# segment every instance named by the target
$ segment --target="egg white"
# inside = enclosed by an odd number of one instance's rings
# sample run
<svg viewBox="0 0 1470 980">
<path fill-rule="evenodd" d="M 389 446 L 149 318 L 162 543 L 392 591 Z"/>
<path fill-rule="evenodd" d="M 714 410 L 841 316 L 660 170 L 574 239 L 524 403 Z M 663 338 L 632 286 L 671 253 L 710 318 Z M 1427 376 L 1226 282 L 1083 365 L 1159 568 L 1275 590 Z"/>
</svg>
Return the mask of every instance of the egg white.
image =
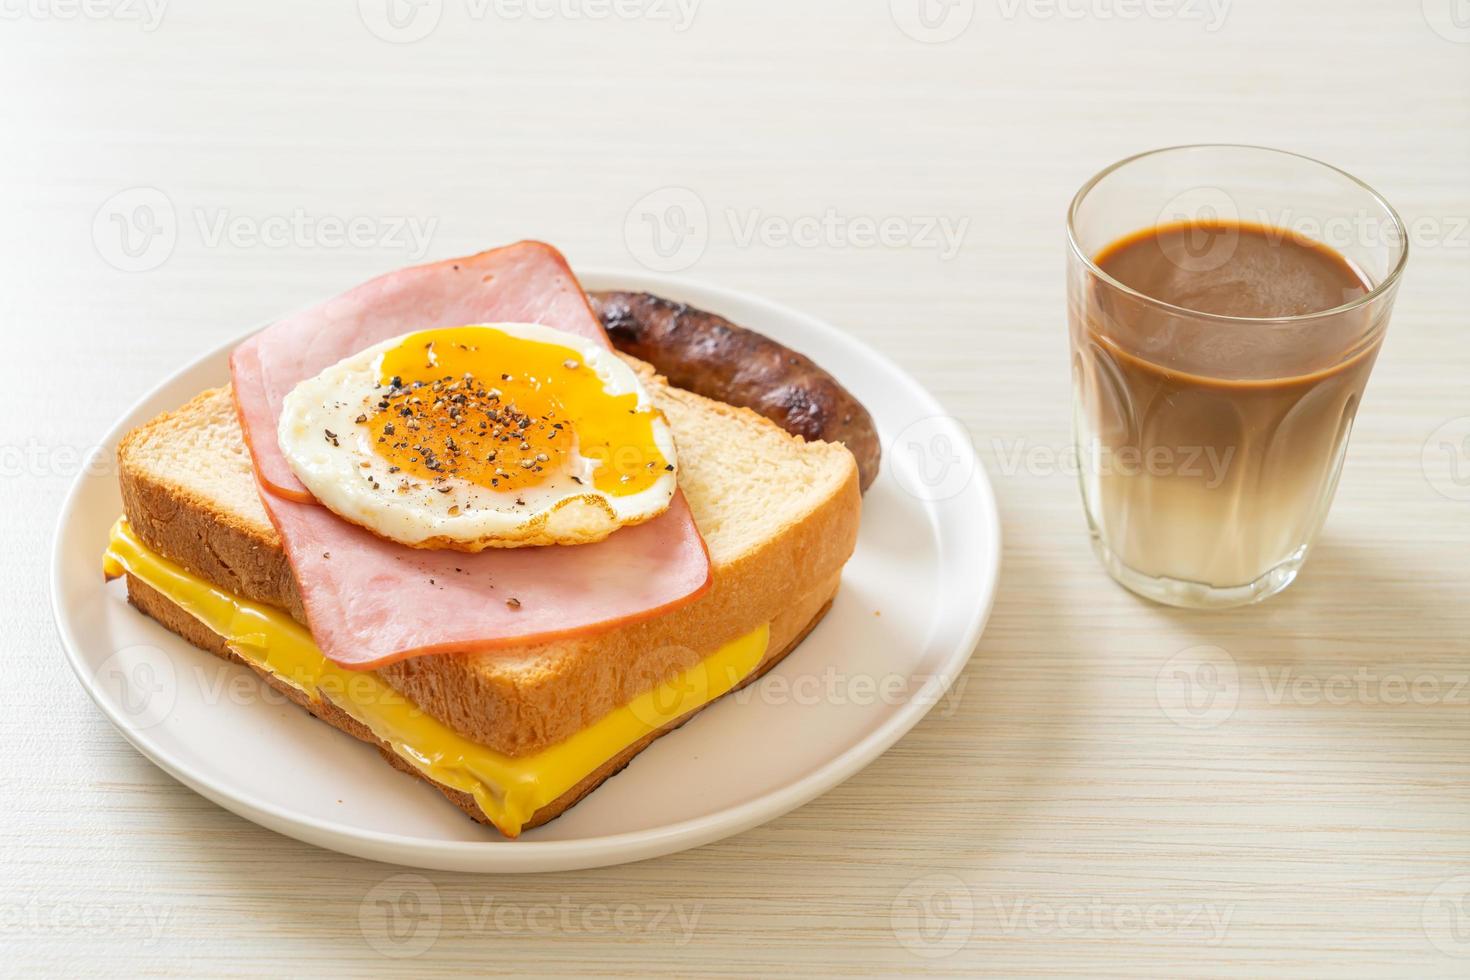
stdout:
<svg viewBox="0 0 1470 980">
<path fill-rule="evenodd" d="M 383 392 L 380 386 L 382 356 L 402 343 L 405 333 L 350 356 L 296 385 L 283 401 L 277 432 L 279 445 L 295 474 L 318 501 L 337 515 L 380 536 L 413 547 L 478 551 L 485 548 L 588 543 L 600 540 L 622 527 L 647 521 L 667 510 L 678 483 L 674 439 L 662 414 L 655 411 L 652 429 L 655 444 L 669 466 L 647 489 L 620 496 L 599 491 L 592 481 L 599 462 L 571 452 L 571 470 L 520 490 L 491 489 L 453 475 L 436 484 L 413 480 L 417 488 L 399 492 L 404 476 L 387 472 L 392 463 L 374 451 L 371 429 L 354 421 L 362 414 L 372 418 Z M 593 373 L 609 397 L 636 393 L 638 409 L 652 408 L 649 394 L 635 372 L 612 351 L 578 336 L 537 323 L 498 323 L 484 325 L 518 338 L 570 348 Z"/>
</svg>

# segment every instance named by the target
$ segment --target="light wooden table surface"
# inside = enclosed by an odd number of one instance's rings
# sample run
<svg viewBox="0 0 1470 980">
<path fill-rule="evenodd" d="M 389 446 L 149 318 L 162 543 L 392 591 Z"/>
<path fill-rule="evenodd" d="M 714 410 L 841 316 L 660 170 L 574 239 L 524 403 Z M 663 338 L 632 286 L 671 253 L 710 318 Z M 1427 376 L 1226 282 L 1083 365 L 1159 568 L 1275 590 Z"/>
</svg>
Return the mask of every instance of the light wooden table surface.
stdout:
<svg viewBox="0 0 1470 980">
<path fill-rule="evenodd" d="M 935 0 L 926 23 L 912 0 L 684 0 L 618 0 L 429 0 L 390 23 L 379 3 L 0 0 L 0 317 L 6 343 L 3 540 L 5 708 L 0 714 L 0 972 L 354 974 L 455 972 L 668 974 L 953 973 L 1464 975 L 1470 972 L 1470 187 L 1470 12 L 1450 0 L 1150 0 Z M 684 264 L 683 274 L 763 294 L 835 322 L 914 372 L 969 428 L 994 480 L 1005 524 L 1003 583 L 955 711 L 931 716 L 880 761 L 823 799 L 741 837 L 661 860 L 593 872 L 510 879 L 426 872 L 442 903 L 437 935 L 416 959 L 388 960 L 360 926 L 360 903 L 397 869 L 338 856 L 260 830 L 173 783 L 116 735 L 69 674 L 52 627 L 45 584 L 53 516 L 78 458 L 137 396 L 189 358 L 247 327 L 385 269 L 528 236 L 547 238 L 583 265 Z M 1058 459 L 1069 446 L 1063 292 L 1063 210 L 1075 188 L 1101 166 L 1143 148 L 1204 140 L 1275 144 L 1337 163 L 1381 189 L 1414 229 L 1414 253 L 1319 551 L 1288 594 L 1251 610 L 1205 616 L 1150 606 L 1109 583 L 1089 553 L 1074 477 Z M 705 214 L 693 237 L 661 259 L 640 219 L 677 204 Z M 175 233 L 124 248 L 114 217 L 147 218 L 144 204 Z M 901 243 L 877 247 L 861 238 L 862 222 L 889 219 Z M 832 214 L 816 240 L 782 241 L 780 231 Z M 953 249 L 923 233 L 933 221 L 957 234 Z"/>
</svg>

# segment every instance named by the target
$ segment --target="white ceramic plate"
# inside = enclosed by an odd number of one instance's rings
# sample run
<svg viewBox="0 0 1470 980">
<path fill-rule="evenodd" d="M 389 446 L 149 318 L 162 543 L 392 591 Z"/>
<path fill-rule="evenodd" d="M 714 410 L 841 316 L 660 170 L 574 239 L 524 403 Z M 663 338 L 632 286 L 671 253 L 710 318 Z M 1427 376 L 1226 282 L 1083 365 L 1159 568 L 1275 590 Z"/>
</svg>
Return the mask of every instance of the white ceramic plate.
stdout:
<svg viewBox="0 0 1470 980">
<path fill-rule="evenodd" d="M 866 495 L 859 543 L 829 615 L 798 649 L 762 681 L 710 707 L 678 732 L 659 740 L 568 814 L 511 842 L 468 820 L 430 787 L 383 764 L 375 750 L 316 721 L 275 694 L 243 667 L 227 665 L 172 635 L 128 606 L 119 582 L 104 586 L 99 565 L 109 526 L 122 511 L 114 472 L 106 462 L 125 431 L 227 379 L 227 346 L 196 360 L 145 397 L 107 434 L 100 463 L 78 479 L 62 510 L 53 555 L 52 590 L 56 621 L 73 670 L 99 707 L 137 749 L 185 785 L 249 820 L 305 842 L 376 860 L 426 868 L 489 872 L 528 872 L 593 867 L 640 860 L 711 842 L 771 820 L 832 788 L 879 756 L 937 704 L 969 658 L 991 607 L 1000 560 L 999 524 L 991 489 L 967 435 L 917 383 L 886 359 L 823 322 L 752 296 L 662 276 L 596 271 L 582 277 L 588 288 L 644 289 L 725 315 L 813 357 L 864 402 L 876 419 L 885 449 L 883 473 Z"/>
</svg>

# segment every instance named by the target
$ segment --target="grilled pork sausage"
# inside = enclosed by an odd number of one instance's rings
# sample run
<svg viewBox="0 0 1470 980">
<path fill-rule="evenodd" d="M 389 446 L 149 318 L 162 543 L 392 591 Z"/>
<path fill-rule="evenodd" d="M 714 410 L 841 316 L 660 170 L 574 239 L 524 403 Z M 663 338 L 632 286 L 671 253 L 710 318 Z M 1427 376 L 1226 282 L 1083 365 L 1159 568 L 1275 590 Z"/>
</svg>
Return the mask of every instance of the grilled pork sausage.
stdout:
<svg viewBox="0 0 1470 980">
<path fill-rule="evenodd" d="M 673 385 L 722 402 L 755 411 L 802 438 L 844 443 L 857 460 L 862 490 L 866 490 L 878 473 L 881 455 L 880 443 L 872 418 L 859 401 L 813 361 L 759 333 L 734 324 L 716 315 L 647 293 L 608 291 L 589 293 L 589 297 L 616 349 L 648 362 Z"/>
</svg>

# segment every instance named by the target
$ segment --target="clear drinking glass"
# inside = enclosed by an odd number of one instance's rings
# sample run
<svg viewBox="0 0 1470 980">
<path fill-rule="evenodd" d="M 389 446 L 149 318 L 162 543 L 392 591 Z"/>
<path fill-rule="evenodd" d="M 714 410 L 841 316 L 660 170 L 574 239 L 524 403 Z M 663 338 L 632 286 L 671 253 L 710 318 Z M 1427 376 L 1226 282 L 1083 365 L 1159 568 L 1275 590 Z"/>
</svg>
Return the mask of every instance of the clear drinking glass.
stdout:
<svg viewBox="0 0 1470 980">
<path fill-rule="evenodd" d="M 1323 523 L 1334 493 L 1354 417 L 1384 334 L 1407 252 L 1403 225 L 1394 210 L 1371 188 L 1340 170 L 1299 155 L 1259 147 L 1210 145 L 1160 149 L 1124 160 L 1099 173 L 1078 192 L 1069 211 L 1068 307 L 1074 398 L 1074 429 L 1084 503 L 1096 552 L 1111 576 L 1129 589 L 1162 603 L 1195 608 L 1235 606 L 1265 599 L 1292 583 Z M 1334 249 L 1363 281 L 1363 294 L 1330 309 L 1287 316 L 1250 317 L 1198 312 L 1145 295 L 1104 272 L 1096 260 L 1107 247 L 1146 228 L 1230 226 L 1231 222 L 1271 229 Z M 1219 233 L 1198 236 L 1197 246 L 1173 253 L 1169 261 L 1210 269 L 1228 260 L 1236 243 Z"/>
</svg>

